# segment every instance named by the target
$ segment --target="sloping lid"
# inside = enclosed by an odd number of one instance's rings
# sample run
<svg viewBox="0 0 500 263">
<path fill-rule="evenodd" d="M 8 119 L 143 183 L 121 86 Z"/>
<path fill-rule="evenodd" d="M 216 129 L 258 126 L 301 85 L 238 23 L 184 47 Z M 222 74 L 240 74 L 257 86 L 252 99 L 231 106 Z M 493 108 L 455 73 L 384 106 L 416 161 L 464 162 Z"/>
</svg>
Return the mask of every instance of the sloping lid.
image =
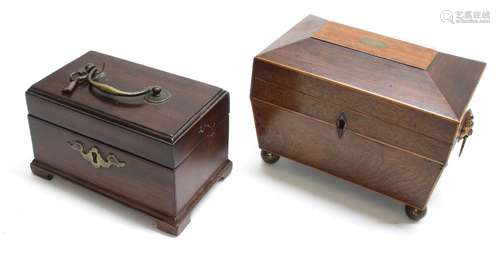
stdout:
<svg viewBox="0 0 500 263">
<path fill-rule="evenodd" d="M 424 70 L 430 65 L 436 54 L 434 50 L 392 38 L 333 22 L 327 22 L 322 25 L 320 29 L 313 34 L 314 38 L 349 48 L 369 54 L 419 68 Z"/>
<path fill-rule="evenodd" d="M 174 144 L 190 126 L 224 91 L 219 88 L 193 80 L 137 64 L 114 57 L 91 51 L 78 58 L 32 86 L 30 90 L 37 93 L 68 105 L 94 113 L 99 116 L 151 135 Z M 69 83 L 69 77 L 72 72 L 80 71 L 88 62 L 100 66 L 104 64 L 105 77 L 98 81 L 105 83 L 124 91 L 131 92 L 141 90 L 151 86 L 159 86 L 166 90 L 170 96 L 164 103 L 154 104 L 145 102 L 142 98 L 132 100 L 112 99 L 108 96 L 104 96 L 94 88 L 90 89 L 87 85 L 78 85 L 71 95 L 66 95 L 61 92 Z"/>
<path fill-rule="evenodd" d="M 466 110 L 467 105 L 478 82 L 485 65 L 484 63 L 440 53 L 430 49 L 373 33 L 332 22 L 313 16 L 308 16 L 283 36 L 259 54 L 256 58 L 260 60 L 299 72 L 306 75 L 332 82 L 397 103 L 415 110 L 427 112 L 434 116 L 453 122 L 459 122 Z"/>
</svg>

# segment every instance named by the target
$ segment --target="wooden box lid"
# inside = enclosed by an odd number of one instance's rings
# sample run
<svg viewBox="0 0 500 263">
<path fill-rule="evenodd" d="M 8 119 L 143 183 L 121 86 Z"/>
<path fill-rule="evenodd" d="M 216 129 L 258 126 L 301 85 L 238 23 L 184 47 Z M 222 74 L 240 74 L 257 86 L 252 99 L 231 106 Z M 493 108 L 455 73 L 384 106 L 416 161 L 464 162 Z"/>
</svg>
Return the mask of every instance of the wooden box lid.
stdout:
<svg viewBox="0 0 500 263">
<path fill-rule="evenodd" d="M 408 128 L 442 141 L 453 143 L 456 129 L 464 115 L 475 88 L 485 67 L 485 63 L 445 54 L 431 49 L 329 21 L 313 16 L 309 16 L 256 56 L 256 63 L 267 63 L 309 77 L 332 84 L 352 92 L 376 98 L 380 105 L 371 107 L 358 107 L 356 110 L 385 121 L 394 123 L 396 119 L 408 120 Z M 428 118 L 439 119 L 429 123 L 448 123 L 450 128 L 449 134 L 432 134 L 426 125 L 419 125 L 411 122 L 416 112 L 427 114 Z M 339 101 L 340 92 L 318 92 L 317 87 L 295 85 L 287 88 L 300 89 L 300 92 L 325 100 Z M 388 108 L 384 106 L 390 103 L 397 104 L 401 110 L 400 112 L 387 112 Z M 254 78 L 264 78 L 259 73 L 254 68 Z M 285 87 L 288 83 L 274 83 Z M 354 107 L 357 102 L 353 102 Z"/>
<path fill-rule="evenodd" d="M 202 119 L 207 122 L 213 123 L 225 117 L 229 111 L 229 96 L 227 92 L 219 88 L 193 80 L 144 66 L 96 52 L 90 51 L 33 85 L 27 92 L 28 109 L 30 114 L 55 124 L 112 145 L 174 169 L 187 156 L 197 143 L 199 132 L 193 131 L 193 126 Z M 105 76 L 98 81 L 128 92 L 138 91 L 153 86 L 159 86 L 170 96 L 165 102 L 156 104 L 145 101 L 143 96 L 133 99 L 119 98 L 108 95 L 86 84 L 78 85 L 71 95 L 63 94 L 62 90 L 68 86 L 71 73 L 81 71 L 88 62 L 98 66 L 105 65 Z"/>
</svg>

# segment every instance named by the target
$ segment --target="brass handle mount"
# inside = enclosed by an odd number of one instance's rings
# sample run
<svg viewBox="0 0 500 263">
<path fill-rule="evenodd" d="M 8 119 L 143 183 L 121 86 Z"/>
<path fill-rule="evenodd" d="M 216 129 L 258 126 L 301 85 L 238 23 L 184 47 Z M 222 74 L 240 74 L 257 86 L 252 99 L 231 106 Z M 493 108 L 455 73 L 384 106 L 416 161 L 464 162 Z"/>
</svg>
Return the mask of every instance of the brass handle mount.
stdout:
<svg viewBox="0 0 500 263">
<path fill-rule="evenodd" d="M 471 110 L 469 109 L 465 114 L 463 120 L 463 124 L 462 124 L 458 139 L 459 141 L 462 140 L 462 144 L 459 153 L 459 157 L 462 154 L 467 138 L 473 134 L 473 127 L 474 123 L 473 121 L 474 117 Z"/>
</svg>

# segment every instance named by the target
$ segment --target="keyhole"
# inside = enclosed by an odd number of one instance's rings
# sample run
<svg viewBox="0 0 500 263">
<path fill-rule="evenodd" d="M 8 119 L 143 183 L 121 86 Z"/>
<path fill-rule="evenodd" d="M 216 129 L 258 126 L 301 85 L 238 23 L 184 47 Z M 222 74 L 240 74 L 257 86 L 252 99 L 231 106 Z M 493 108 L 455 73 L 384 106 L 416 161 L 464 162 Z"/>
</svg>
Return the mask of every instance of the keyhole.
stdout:
<svg viewBox="0 0 500 263">
<path fill-rule="evenodd" d="M 339 120 L 338 121 L 338 129 L 344 130 L 343 129 L 345 128 L 345 120 L 341 119 Z"/>
<path fill-rule="evenodd" d="M 94 152 L 92 152 L 92 159 L 93 163 L 97 164 L 98 160 L 97 162 L 97 154 Z"/>
<path fill-rule="evenodd" d="M 344 113 L 341 113 L 341 114 L 337 120 L 336 122 L 337 128 L 337 134 L 339 138 L 342 138 L 344 131 L 347 125 L 346 117 Z"/>
</svg>

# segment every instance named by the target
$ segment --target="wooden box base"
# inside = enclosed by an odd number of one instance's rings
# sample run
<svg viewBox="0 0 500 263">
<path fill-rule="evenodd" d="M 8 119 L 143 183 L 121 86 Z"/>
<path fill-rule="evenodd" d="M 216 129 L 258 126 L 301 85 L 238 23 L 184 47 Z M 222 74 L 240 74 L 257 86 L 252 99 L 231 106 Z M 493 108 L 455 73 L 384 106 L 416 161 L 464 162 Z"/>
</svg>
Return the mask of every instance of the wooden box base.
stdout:
<svg viewBox="0 0 500 263">
<path fill-rule="evenodd" d="M 172 235 L 176 236 L 180 234 L 190 221 L 190 214 L 196 205 L 217 181 L 222 181 L 230 174 L 232 167 L 232 163 L 229 159 L 221 165 L 210 177 L 181 211 L 177 216 L 173 217 L 158 213 L 146 207 L 131 201 L 125 197 L 117 195 L 95 185 L 82 180 L 77 177 L 65 172 L 60 171 L 34 159 L 31 163 L 31 169 L 34 174 L 44 179 L 51 180 L 54 176 L 58 176 L 78 184 L 86 188 L 106 196 L 125 205 L 143 212 L 152 217 L 156 224 L 157 228 Z"/>
</svg>

